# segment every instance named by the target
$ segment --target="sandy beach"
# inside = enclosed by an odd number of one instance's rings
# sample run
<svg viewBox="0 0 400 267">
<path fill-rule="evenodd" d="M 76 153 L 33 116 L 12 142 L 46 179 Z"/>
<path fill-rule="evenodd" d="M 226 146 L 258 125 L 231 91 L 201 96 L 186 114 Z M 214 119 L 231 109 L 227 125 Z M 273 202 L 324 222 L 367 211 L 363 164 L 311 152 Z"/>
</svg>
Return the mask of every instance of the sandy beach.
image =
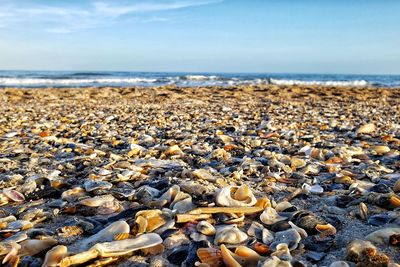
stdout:
<svg viewBox="0 0 400 267">
<path fill-rule="evenodd" d="M 235 262 L 245 266 L 390 266 L 400 263 L 400 89 L 262 85 L 250 86 L 194 88 L 166 87 L 148 88 L 88 88 L 0 89 L 0 204 L 0 257 L 9 256 L 9 266 L 43 266 L 70 266 L 77 264 L 88 266 L 234 266 Z M 19 253 L 11 253 L 17 245 Z"/>
</svg>

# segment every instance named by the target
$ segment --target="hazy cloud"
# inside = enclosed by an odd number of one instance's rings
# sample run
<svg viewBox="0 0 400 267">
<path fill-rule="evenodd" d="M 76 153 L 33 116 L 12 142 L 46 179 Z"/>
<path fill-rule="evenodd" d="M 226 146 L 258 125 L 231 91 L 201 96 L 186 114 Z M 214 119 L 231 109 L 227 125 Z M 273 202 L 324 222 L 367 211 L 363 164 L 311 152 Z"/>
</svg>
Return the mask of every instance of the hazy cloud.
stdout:
<svg viewBox="0 0 400 267">
<path fill-rule="evenodd" d="M 181 9 L 220 2 L 222 0 L 177 0 L 175 1 L 157 1 L 145 2 L 119 1 L 117 4 L 116 1 L 97 1 L 83 2 L 87 4 L 82 6 L 83 0 L 80 5 L 71 6 L 73 5 L 66 6 L 64 1 L 64 6 L 56 5 L 56 1 L 49 2 L 49 5 L 37 4 L 31 2 L 19 3 L 20 5 L 12 1 L 0 4 L 0 27 L 14 29 L 24 28 L 24 26 L 40 26 L 47 25 L 43 30 L 54 33 L 67 33 L 85 29 L 96 28 L 123 21 L 126 17 L 141 16 L 140 22 L 144 23 L 168 21 L 170 18 L 159 17 L 150 15 L 154 12 Z"/>
</svg>

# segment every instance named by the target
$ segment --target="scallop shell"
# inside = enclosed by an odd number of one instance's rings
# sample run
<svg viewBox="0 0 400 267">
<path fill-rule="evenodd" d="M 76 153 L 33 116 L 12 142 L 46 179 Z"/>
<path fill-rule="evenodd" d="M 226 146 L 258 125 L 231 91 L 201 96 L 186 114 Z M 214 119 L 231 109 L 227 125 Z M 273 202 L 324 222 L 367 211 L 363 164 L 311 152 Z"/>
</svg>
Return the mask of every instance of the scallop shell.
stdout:
<svg viewBox="0 0 400 267">
<path fill-rule="evenodd" d="M 213 235 L 217 232 L 216 231 L 213 225 L 206 221 L 200 221 L 196 226 L 197 231 L 205 235 Z"/>
<path fill-rule="evenodd" d="M 286 220 L 288 218 L 279 215 L 276 211 L 276 210 L 270 207 L 267 207 L 260 216 L 260 220 L 265 224 L 268 225 L 272 225 L 280 221 Z"/>
<path fill-rule="evenodd" d="M 118 201 L 114 200 L 115 201 L 111 201 L 103 203 L 97 210 L 96 213 L 102 215 L 108 215 L 114 213 L 115 213 L 121 210 L 121 206 Z"/>
<path fill-rule="evenodd" d="M 59 262 L 67 255 L 67 247 L 62 245 L 59 245 L 54 247 L 46 253 L 44 261 L 42 267 L 56 267 Z"/>
<path fill-rule="evenodd" d="M 239 187 L 237 186 L 227 186 L 223 188 L 217 193 L 216 197 L 216 201 L 217 205 L 222 206 L 254 206 L 257 202 L 257 200 L 251 191 L 251 189 L 245 184 Z"/>
<path fill-rule="evenodd" d="M 231 244 L 238 244 L 244 242 L 248 238 L 247 234 L 238 229 L 237 225 L 224 225 L 226 226 L 221 226 L 216 228 L 216 234 L 214 242 L 217 245 L 224 243 Z"/>
</svg>

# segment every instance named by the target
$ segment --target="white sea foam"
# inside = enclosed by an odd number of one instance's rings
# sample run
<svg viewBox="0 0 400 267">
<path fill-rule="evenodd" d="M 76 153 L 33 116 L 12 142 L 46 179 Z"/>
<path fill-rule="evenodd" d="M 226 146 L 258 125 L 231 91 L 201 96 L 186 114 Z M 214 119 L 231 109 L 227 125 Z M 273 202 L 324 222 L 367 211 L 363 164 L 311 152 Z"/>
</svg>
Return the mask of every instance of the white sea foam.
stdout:
<svg viewBox="0 0 400 267">
<path fill-rule="evenodd" d="M 275 79 L 270 79 L 270 83 L 272 84 L 281 85 L 308 85 L 329 86 L 366 86 L 370 84 L 367 81 L 363 80 L 343 81 L 309 81 L 295 80 Z"/>
</svg>

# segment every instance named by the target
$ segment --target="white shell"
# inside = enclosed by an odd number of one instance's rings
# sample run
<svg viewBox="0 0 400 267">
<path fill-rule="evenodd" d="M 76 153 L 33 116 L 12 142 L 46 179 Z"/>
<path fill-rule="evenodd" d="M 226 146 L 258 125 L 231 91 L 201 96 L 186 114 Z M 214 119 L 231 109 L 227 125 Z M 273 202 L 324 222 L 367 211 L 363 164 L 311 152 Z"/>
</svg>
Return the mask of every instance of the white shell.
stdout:
<svg viewBox="0 0 400 267">
<path fill-rule="evenodd" d="M 214 242 L 217 245 L 224 243 L 231 244 L 238 244 L 244 242 L 248 238 L 247 234 L 243 232 L 239 229 L 238 230 L 237 225 L 227 225 L 223 226 L 217 227 L 216 234 Z"/>
<path fill-rule="evenodd" d="M 267 207 L 260 216 L 260 220 L 265 224 L 268 225 L 272 225 L 280 221 L 286 220 L 288 218 L 279 215 L 276 211 L 276 210 L 270 207 Z"/>
<path fill-rule="evenodd" d="M 241 186 L 227 186 L 223 188 L 217 193 L 216 197 L 216 201 L 217 205 L 222 206 L 253 206 L 255 205 L 257 201 L 255 197 L 247 185 L 243 185 Z"/>
<path fill-rule="evenodd" d="M 201 234 L 208 235 L 214 235 L 216 231 L 214 226 L 208 222 L 206 221 L 200 221 L 196 226 L 197 231 L 201 233 Z"/>
<path fill-rule="evenodd" d="M 140 249 L 151 247 L 155 246 L 163 242 L 162 238 L 156 233 L 150 233 L 146 234 L 143 234 L 135 238 L 131 239 L 127 239 L 118 241 L 99 243 L 93 246 L 90 250 L 98 250 L 100 257 L 109 257 L 115 255 L 120 255 L 126 253 L 126 254 Z"/>
<path fill-rule="evenodd" d="M 110 225 L 94 235 L 90 237 L 79 242 L 79 250 L 81 251 L 85 250 L 93 244 L 101 242 L 110 241 L 112 241 L 114 237 L 116 234 L 125 233 L 129 233 L 130 229 L 129 225 L 124 221 L 118 221 L 111 224 Z"/>
</svg>

